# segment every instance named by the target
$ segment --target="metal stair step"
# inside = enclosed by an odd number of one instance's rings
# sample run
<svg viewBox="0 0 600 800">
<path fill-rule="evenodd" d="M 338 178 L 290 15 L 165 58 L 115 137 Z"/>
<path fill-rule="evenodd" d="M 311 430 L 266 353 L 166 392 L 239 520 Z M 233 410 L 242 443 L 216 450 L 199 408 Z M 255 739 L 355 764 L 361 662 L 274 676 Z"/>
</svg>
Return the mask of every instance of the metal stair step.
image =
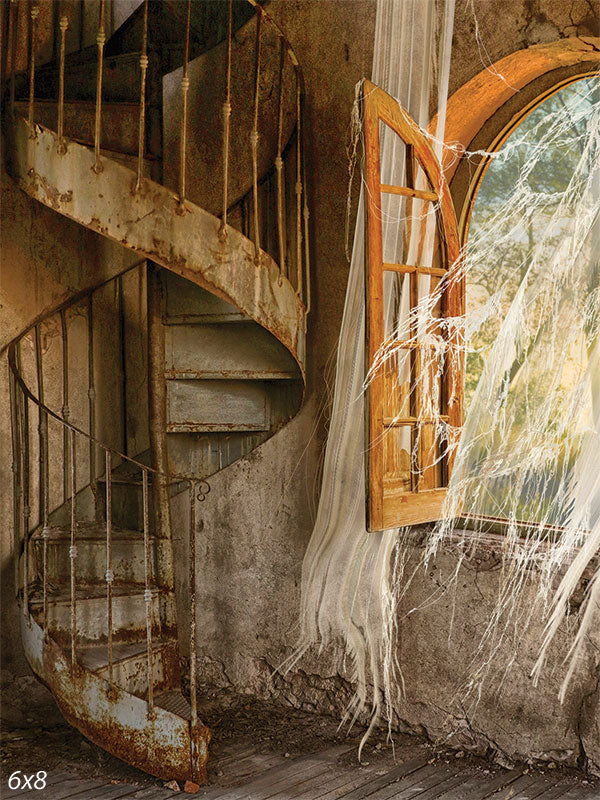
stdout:
<svg viewBox="0 0 600 800">
<path fill-rule="evenodd" d="M 167 431 L 173 433 L 220 431 L 267 431 L 270 427 L 270 398 L 268 388 L 261 381 L 217 380 L 169 380 L 167 384 Z"/>
<path fill-rule="evenodd" d="M 165 337 L 165 378 L 190 379 L 198 378 L 209 379 L 268 380 L 297 379 L 301 376 L 292 355 L 268 331 L 252 322 L 231 324 L 186 324 L 166 326 Z"/>
<path fill-rule="evenodd" d="M 89 541 L 106 542 L 106 528 L 104 523 L 78 523 L 76 534 L 76 540 L 78 544 L 84 541 Z M 112 541 L 124 541 L 136 543 L 138 541 L 143 542 L 143 535 L 140 530 L 121 528 L 113 525 L 112 530 Z M 49 542 L 70 542 L 70 528 L 66 526 L 50 526 L 48 529 L 48 538 Z M 34 541 L 42 541 L 44 537 L 41 530 L 39 529 L 30 537 Z"/>
<path fill-rule="evenodd" d="M 180 691 L 170 690 L 156 695 L 155 700 L 156 705 L 180 717 L 189 721 L 191 718 L 191 709 L 189 703 Z"/>
<path fill-rule="evenodd" d="M 137 641 L 146 634 L 146 606 L 144 590 L 138 585 L 113 582 L 112 612 L 114 641 Z M 79 583 L 76 588 L 76 611 L 78 642 L 84 644 L 105 642 L 107 637 L 107 609 L 106 586 L 97 585 L 87 585 Z M 50 635 L 63 645 L 71 639 L 71 602 L 69 586 L 48 586 L 48 623 Z M 166 636 L 174 626 L 174 599 L 171 591 L 154 588 L 150 590 L 150 613 L 153 637 Z M 31 611 L 41 623 L 43 615 L 43 590 L 38 586 L 30 596 L 29 604 Z"/>
<path fill-rule="evenodd" d="M 145 583 L 145 553 L 143 531 L 113 527 L 111 538 L 111 566 L 115 579 L 115 586 L 124 583 L 141 588 Z M 77 548 L 76 569 L 77 579 L 87 585 L 104 585 L 106 572 L 106 524 L 92 523 L 78 526 L 75 538 Z M 70 582 L 70 528 L 66 526 L 53 526 L 48 531 L 47 564 L 48 578 L 51 583 L 59 585 Z M 156 583 L 161 573 L 161 566 L 169 557 L 168 543 L 150 533 L 149 540 L 149 549 L 151 580 Z M 38 564 L 43 563 L 43 533 L 38 530 L 31 538 Z M 120 504 L 130 512 L 135 510 L 135 497 L 130 503 L 125 497 Z M 113 524 L 118 518 L 119 506 L 113 505 Z M 119 501 L 119 492 L 115 492 L 115 499 Z M 141 489 L 139 501 L 141 506 Z"/>
<path fill-rule="evenodd" d="M 252 320 L 234 305 L 226 301 L 220 297 L 196 285 L 191 286 L 189 281 L 174 273 L 168 272 L 163 275 L 164 289 L 164 310 L 163 321 L 166 326 L 174 325 L 200 323 L 233 323 L 248 322 Z"/>
<path fill-rule="evenodd" d="M 148 689 L 148 676 L 147 643 L 145 637 L 138 641 L 113 644 L 113 683 L 139 697 L 147 697 Z M 163 692 L 179 682 L 178 648 L 176 639 L 157 638 L 152 641 L 152 683 L 154 692 Z M 87 669 L 107 679 L 109 675 L 108 662 L 108 647 L 103 645 L 85 645 L 78 648 L 77 655 L 78 662 Z"/>
<path fill-rule="evenodd" d="M 99 645 L 94 644 L 90 645 L 86 645 L 78 650 L 78 660 L 81 665 L 90 670 L 96 672 L 100 671 L 108 666 L 108 648 L 105 644 Z M 146 656 L 147 650 L 146 639 L 138 641 L 119 643 L 113 646 L 113 664 L 115 665 L 120 663 L 137 657 L 141 655 Z M 166 646 L 174 644 L 171 640 L 159 639 L 152 642 L 152 648 L 154 652 L 158 652 Z"/>
</svg>

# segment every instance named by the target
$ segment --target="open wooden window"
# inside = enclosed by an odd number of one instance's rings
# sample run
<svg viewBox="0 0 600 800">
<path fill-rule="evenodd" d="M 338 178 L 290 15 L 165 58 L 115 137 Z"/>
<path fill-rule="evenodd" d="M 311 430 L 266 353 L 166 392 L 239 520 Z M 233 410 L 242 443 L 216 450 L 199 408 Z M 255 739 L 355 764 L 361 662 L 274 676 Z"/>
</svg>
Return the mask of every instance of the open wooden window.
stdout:
<svg viewBox="0 0 600 800">
<path fill-rule="evenodd" d="M 439 518 L 452 466 L 452 451 L 448 445 L 449 437 L 463 422 L 461 358 L 456 355 L 458 345 L 448 327 L 438 323 L 438 328 L 444 338 L 442 349 L 437 345 L 435 357 L 422 358 L 427 346 L 427 329 L 422 334 L 417 322 L 410 322 L 410 336 L 390 342 L 390 327 L 385 320 L 389 310 L 384 307 L 384 275 L 393 273 L 409 311 L 417 307 L 425 292 L 435 292 L 438 297 L 432 317 L 457 317 L 464 313 L 464 282 L 458 277 L 460 250 L 456 218 L 451 197 L 439 163 L 425 135 L 393 98 L 370 82 L 364 81 L 362 100 L 367 206 L 366 308 L 366 367 L 370 372 L 366 401 L 367 486 L 367 529 L 378 530 L 432 521 Z M 380 161 L 380 129 L 386 125 L 400 141 L 404 149 L 406 185 L 391 185 L 382 181 Z M 390 261 L 384 250 L 382 195 L 397 197 L 404 205 L 397 218 L 404 220 L 404 243 L 394 252 L 404 252 L 404 256 Z M 434 257 L 430 265 L 419 264 L 427 226 L 422 212 L 414 212 L 415 203 L 435 212 Z M 397 356 L 385 359 L 375 371 L 372 366 L 379 362 L 383 343 Z M 410 221 L 416 228 L 410 233 Z"/>
</svg>

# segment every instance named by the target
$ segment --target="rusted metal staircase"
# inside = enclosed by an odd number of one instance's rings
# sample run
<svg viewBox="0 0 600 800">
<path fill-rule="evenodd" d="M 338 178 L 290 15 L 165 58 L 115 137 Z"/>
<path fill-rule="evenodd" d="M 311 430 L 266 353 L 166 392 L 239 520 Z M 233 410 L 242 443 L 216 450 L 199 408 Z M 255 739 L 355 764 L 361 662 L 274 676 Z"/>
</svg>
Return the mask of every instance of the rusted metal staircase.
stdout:
<svg viewBox="0 0 600 800">
<path fill-rule="evenodd" d="M 106 41 L 105 2 L 101 2 L 95 60 L 88 49 L 65 56 L 66 16 L 58 19 L 58 62 L 38 69 L 39 94 L 35 92 L 38 6 L 11 2 L 7 27 L 12 69 L 6 96 L 5 154 L 9 172 L 23 191 L 56 212 L 129 248 L 140 260 L 93 289 L 75 296 L 25 329 L 8 347 L 13 448 L 15 588 L 21 609 L 23 647 L 34 672 L 51 690 L 66 719 L 97 744 L 126 761 L 161 778 L 205 782 L 210 732 L 199 719 L 197 705 L 195 600 L 197 523 L 210 489 L 206 478 L 247 454 L 295 415 L 303 398 L 306 318 L 309 309 L 308 222 L 302 147 L 302 78 L 296 57 L 279 29 L 255 0 L 224 3 L 145 3 Z M 221 41 L 215 56 L 224 59 L 221 217 L 192 203 L 186 195 L 188 60 Z M 229 164 L 237 157 L 230 130 L 233 33 L 242 25 L 254 28 L 253 125 L 244 135 L 253 168 L 243 190 L 228 199 Z M 177 192 L 157 182 L 166 153 L 160 152 L 160 93 L 150 82 L 175 67 L 181 70 L 182 112 Z M 279 114 L 268 144 L 275 149 L 274 166 L 259 179 L 259 124 L 262 39 L 269 30 L 281 53 L 271 78 L 279 93 Z M 187 526 L 188 592 L 190 636 L 178 634 L 174 568 L 173 524 Z M 29 73 L 21 78 L 16 67 L 23 13 L 31 13 Z M 294 75 L 291 109 L 297 118 L 285 144 L 285 64 Z M 189 658 L 189 697 L 181 689 L 180 654 Z M 156 44 L 166 15 L 174 21 L 164 48 Z M 139 97 L 135 103 L 131 68 L 137 60 Z M 139 376 L 147 372 L 148 396 L 139 393 Z M 182 44 L 171 41 L 178 30 L 185 36 Z"/>
</svg>

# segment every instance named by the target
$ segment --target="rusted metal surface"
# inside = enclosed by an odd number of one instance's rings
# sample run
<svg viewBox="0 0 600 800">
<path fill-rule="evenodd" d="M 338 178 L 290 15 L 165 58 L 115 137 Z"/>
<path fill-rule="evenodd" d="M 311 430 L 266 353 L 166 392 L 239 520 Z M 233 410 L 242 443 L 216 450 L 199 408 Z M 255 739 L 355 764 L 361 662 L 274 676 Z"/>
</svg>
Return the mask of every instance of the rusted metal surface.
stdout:
<svg viewBox="0 0 600 800">
<path fill-rule="evenodd" d="M 94 137 L 94 161 L 93 168 L 94 172 L 99 173 L 102 169 L 100 158 L 101 126 L 102 98 L 103 62 L 104 47 L 106 39 L 104 24 L 105 12 L 105 0 L 100 0 L 100 21 L 99 28 L 96 39 L 97 45 L 97 73 L 96 96 L 95 114 Z"/>
<path fill-rule="evenodd" d="M 101 677 L 77 665 L 72 675 L 69 663 L 60 647 L 50 638 L 44 639 L 42 628 L 28 615 L 22 612 L 22 638 L 27 659 L 32 669 L 49 688 L 67 721 L 100 747 L 119 757 L 126 753 L 129 763 L 164 780 L 200 780 L 204 766 L 204 779 L 210 732 L 203 726 L 199 726 L 192 737 L 188 721 L 159 707 L 155 708 L 154 716 L 148 716 L 146 702 L 115 685 L 109 699 L 107 682 Z M 201 765 L 192 765 L 192 739 L 196 753 L 200 754 Z"/>
<path fill-rule="evenodd" d="M 135 583 L 113 582 L 112 454 L 128 457 L 97 441 L 94 372 L 94 292 L 87 295 L 87 401 L 89 432 L 83 431 L 69 422 L 68 351 L 66 317 L 61 313 L 63 360 L 63 417 L 44 405 L 39 325 L 35 328 L 38 378 L 37 398 L 25 384 L 12 347 L 9 351 L 14 436 L 22 439 L 28 404 L 33 401 L 38 407 L 39 446 L 33 455 L 39 459 L 40 493 L 36 508 L 43 550 L 43 598 L 35 589 L 28 607 L 29 505 L 23 492 L 24 552 L 23 609 L 23 643 L 32 668 L 50 687 L 66 719 L 102 748 L 159 777 L 205 783 L 210 731 L 197 719 L 195 591 L 190 596 L 191 713 L 174 714 L 153 697 L 179 680 L 175 635 L 172 557 L 159 555 L 162 586 L 157 588 L 151 564 L 149 478 L 152 473 L 159 543 L 170 543 L 170 494 L 166 440 L 167 429 L 162 304 L 155 270 L 151 269 L 149 300 L 149 355 L 152 468 L 128 459 L 142 469 L 143 543 L 143 595 Z M 35 37 L 37 6 L 33 5 L 28 122 L 12 114 L 9 123 L 9 169 L 26 193 L 53 209 L 155 261 L 227 302 L 274 335 L 294 359 L 277 377 L 293 377 L 297 390 L 303 389 L 305 319 L 301 263 L 298 267 L 296 287 L 284 279 L 285 203 L 282 151 L 282 103 L 284 56 L 287 51 L 296 72 L 296 87 L 302 86 L 298 63 L 281 31 L 280 90 L 278 124 L 278 224 L 280 267 L 260 249 L 258 202 L 258 109 L 261 72 L 261 6 L 256 7 L 257 21 L 251 144 L 253 168 L 254 244 L 226 224 L 231 64 L 231 1 L 229 7 L 227 100 L 224 110 L 224 209 L 222 222 L 185 200 L 188 58 L 191 0 L 187 4 L 186 51 L 182 81 L 181 164 L 178 195 L 143 178 L 145 135 L 146 27 L 149 2 L 144 3 L 144 44 L 140 60 L 141 82 L 134 171 L 101 154 L 105 1 L 101 0 L 97 45 L 96 88 L 91 151 L 65 138 L 65 16 L 60 21 L 59 105 L 47 104 L 44 111 L 58 114 L 58 134 L 34 123 Z M 89 586 L 76 573 L 79 533 L 75 437 L 79 435 L 89 447 L 89 485 L 83 488 L 98 501 L 97 456 L 104 452 L 106 570 L 102 587 L 93 574 Z M 63 425 L 63 487 L 61 512 L 70 511 L 70 536 L 55 538 L 49 551 L 48 417 Z M 229 420 L 207 422 L 237 429 L 236 402 L 241 395 L 256 413 L 250 429 L 276 431 L 272 410 L 258 381 L 244 380 L 232 395 Z M 210 487 L 198 477 L 189 482 L 191 587 L 195 587 L 196 502 L 202 501 Z M 101 669 L 83 668 L 78 658 L 95 664 L 106 642 L 106 663 Z M 122 105 L 115 126 L 118 149 L 122 147 Z M 50 570 L 66 572 L 64 583 L 49 584 Z M 27 455 L 22 456 L 24 480 L 28 481 L 29 442 L 25 440 Z M 135 574 L 135 556 L 117 565 Z M 60 562 L 61 545 L 68 545 L 68 570 Z M 15 531 L 19 541 L 20 506 L 15 504 Z M 274 393 L 288 403 L 282 381 Z M 300 146 L 297 142 L 297 181 L 300 185 Z M 82 134 L 76 118 L 72 127 L 78 139 Z M 297 191 L 298 217 L 302 191 Z M 301 252 L 298 221 L 297 252 Z M 70 494 L 67 498 L 67 478 L 70 474 Z M 128 691 L 133 685 L 142 697 Z M 182 420 L 185 427 L 199 422 Z M 41 609 L 44 629 L 38 625 Z"/>
<path fill-rule="evenodd" d="M 15 114 L 14 121 L 8 120 L 7 129 L 12 138 L 7 153 L 8 169 L 26 193 L 57 211 L 155 261 L 212 292 L 237 307 L 277 337 L 295 357 L 304 375 L 305 351 L 305 310 L 292 285 L 281 273 L 276 263 L 263 250 L 256 266 L 254 245 L 238 231 L 228 226 L 227 241 L 219 241 L 219 219 L 186 200 L 186 214 L 178 214 L 179 196 L 152 181 L 145 181 L 142 191 L 131 194 L 136 179 L 133 171 L 109 159 L 104 160 L 102 173 L 90 175 L 95 155 L 85 147 L 71 142 L 64 156 L 56 157 L 53 132 L 36 125 L 37 137 L 29 140 L 27 122 Z"/>
<path fill-rule="evenodd" d="M 71 477 L 71 509 L 70 544 L 69 554 L 70 558 L 70 604 L 71 666 L 73 671 L 76 663 L 77 639 L 77 608 L 76 559 L 77 555 L 76 546 L 77 521 L 76 516 L 76 449 L 74 432 L 70 430 L 70 455 Z M 47 529 L 44 527 L 44 548 L 47 549 Z M 44 564 L 44 580 L 47 581 L 47 563 L 45 559 Z"/>
<path fill-rule="evenodd" d="M 133 643 L 129 645 L 120 645 L 115 648 L 117 656 L 126 647 L 138 650 L 134 655 L 115 659 L 113 670 L 114 684 L 147 701 L 148 714 L 153 714 L 154 701 L 150 699 L 150 695 L 148 690 L 147 657 L 144 646 L 138 647 L 139 643 Z M 179 668 L 179 655 L 176 641 L 172 640 L 165 643 L 160 640 L 155 640 L 152 651 L 153 673 L 152 693 L 157 694 L 171 690 L 178 690 L 180 685 Z M 81 649 L 79 655 L 80 663 L 87 668 L 92 668 L 94 664 L 88 657 L 89 650 Z M 94 671 L 101 677 L 108 679 L 108 668 L 105 663 L 104 652 L 102 652 L 102 665 Z"/>
<path fill-rule="evenodd" d="M 145 593 L 143 587 L 120 584 L 113 588 L 113 644 L 139 642 L 146 634 L 146 610 Z M 106 622 L 106 592 L 103 586 L 84 586 L 77 583 L 76 619 L 78 647 L 90 645 L 108 645 Z M 57 587 L 49 594 L 48 609 L 48 633 L 54 640 L 70 653 L 72 636 L 71 596 L 69 587 Z M 171 608 L 173 601 L 172 593 L 154 587 L 151 592 L 151 621 L 153 637 L 172 637 L 174 633 L 174 612 Z M 31 592 L 30 607 L 36 618 L 43 616 L 43 603 L 37 592 Z"/>
<path fill-rule="evenodd" d="M 124 583 L 142 592 L 145 587 L 145 551 L 143 535 L 139 530 L 121 530 L 113 528 L 111 537 L 112 547 L 112 568 L 115 584 Z M 78 558 L 78 578 L 83 584 L 101 586 L 105 581 L 106 533 L 105 526 L 100 523 L 83 523 L 78 526 L 77 538 Z M 47 532 L 48 554 L 48 576 L 51 584 L 56 586 L 68 583 L 70 571 L 69 555 L 70 537 L 70 526 L 50 526 Z M 157 585 L 159 564 L 169 556 L 170 545 L 156 536 L 148 535 L 149 585 L 154 581 Z M 38 529 L 31 535 L 31 544 L 37 560 L 41 564 L 42 531 Z M 113 514 L 115 514 L 115 504 L 113 500 Z M 113 494 L 116 487 L 113 483 Z"/>
<path fill-rule="evenodd" d="M 233 325 L 214 322 L 209 325 L 188 324 L 166 325 L 166 370 L 175 373 L 200 373 L 217 377 L 222 373 L 230 377 L 274 377 L 301 378 L 300 373 L 294 360 L 286 349 L 266 331 L 252 322 L 238 322 Z"/>
<path fill-rule="evenodd" d="M 197 683 L 196 679 L 197 657 L 196 626 L 196 540 L 197 533 L 196 514 L 196 499 L 197 487 L 193 481 L 190 490 L 189 543 L 189 553 L 188 557 L 189 565 L 189 625 L 190 629 L 189 638 L 190 670 L 190 700 L 191 714 L 190 718 L 191 730 L 195 731 L 198 726 L 197 695 Z"/>
<path fill-rule="evenodd" d="M 169 380 L 167 384 L 167 430 L 171 432 L 232 430 L 263 431 L 270 429 L 270 397 L 266 386 L 263 382 L 243 380 L 221 380 L 210 379 L 201 381 L 189 380 Z"/>
</svg>

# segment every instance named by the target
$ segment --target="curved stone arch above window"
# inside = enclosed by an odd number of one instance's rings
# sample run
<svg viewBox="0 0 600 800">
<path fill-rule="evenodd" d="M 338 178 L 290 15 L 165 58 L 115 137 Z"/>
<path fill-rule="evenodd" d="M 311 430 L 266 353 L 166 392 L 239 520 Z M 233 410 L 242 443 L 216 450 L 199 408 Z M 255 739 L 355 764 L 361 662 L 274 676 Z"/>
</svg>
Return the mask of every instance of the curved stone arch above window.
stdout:
<svg viewBox="0 0 600 800">
<path fill-rule="evenodd" d="M 443 162 L 445 177 L 450 186 L 459 225 L 459 232 L 462 244 L 466 241 L 470 213 L 476 193 L 489 159 L 483 157 L 466 159 L 455 156 L 462 151 L 496 151 L 529 111 L 564 85 L 600 70 L 600 37 L 572 37 L 519 50 L 499 60 L 489 68 L 485 68 L 454 93 L 448 100 L 445 130 L 445 143 L 457 147 L 457 151 L 446 149 Z M 435 130 L 436 118 L 430 123 L 430 131 Z"/>
</svg>

